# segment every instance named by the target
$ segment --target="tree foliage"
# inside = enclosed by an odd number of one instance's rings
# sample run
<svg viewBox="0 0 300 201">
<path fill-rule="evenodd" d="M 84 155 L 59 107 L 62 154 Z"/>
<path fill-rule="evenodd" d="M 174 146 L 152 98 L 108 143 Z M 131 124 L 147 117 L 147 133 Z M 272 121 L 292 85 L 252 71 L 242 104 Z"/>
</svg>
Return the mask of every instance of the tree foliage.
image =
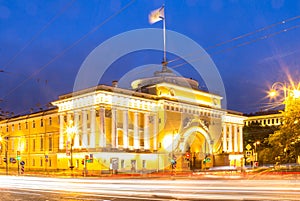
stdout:
<svg viewBox="0 0 300 201">
<path fill-rule="evenodd" d="M 278 131 L 273 134 L 268 138 L 268 142 L 271 146 L 274 153 L 275 153 L 283 159 L 281 162 L 296 162 L 296 159 L 299 154 L 299 150 L 298 150 L 300 142 L 300 100 L 289 97 L 286 101 L 286 107 L 284 111 L 282 111 L 283 119 L 283 124 L 280 126 Z"/>
</svg>

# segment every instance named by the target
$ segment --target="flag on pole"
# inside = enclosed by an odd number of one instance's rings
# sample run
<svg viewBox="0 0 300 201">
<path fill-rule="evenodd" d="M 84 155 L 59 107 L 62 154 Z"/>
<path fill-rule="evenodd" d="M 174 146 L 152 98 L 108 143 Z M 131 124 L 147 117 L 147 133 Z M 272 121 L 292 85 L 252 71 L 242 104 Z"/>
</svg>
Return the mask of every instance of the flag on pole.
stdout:
<svg viewBox="0 0 300 201">
<path fill-rule="evenodd" d="M 164 19 L 164 6 L 161 7 L 161 8 L 154 10 L 149 14 L 149 23 L 152 24 Z"/>
</svg>

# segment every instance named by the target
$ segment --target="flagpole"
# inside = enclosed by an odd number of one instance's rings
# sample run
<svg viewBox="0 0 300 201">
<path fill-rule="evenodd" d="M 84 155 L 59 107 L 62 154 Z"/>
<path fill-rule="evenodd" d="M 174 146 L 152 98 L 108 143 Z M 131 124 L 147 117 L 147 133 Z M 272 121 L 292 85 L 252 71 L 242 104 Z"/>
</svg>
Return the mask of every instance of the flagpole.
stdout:
<svg viewBox="0 0 300 201">
<path fill-rule="evenodd" d="M 164 53 L 163 60 L 162 65 L 163 63 L 163 67 L 162 71 L 167 71 L 167 65 L 166 50 L 166 23 L 165 18 L 165 14 L 164 12 L 163 23 L 163 39 Z M 164 5 L 162 7 L 164 10 Z"/>
</svg>

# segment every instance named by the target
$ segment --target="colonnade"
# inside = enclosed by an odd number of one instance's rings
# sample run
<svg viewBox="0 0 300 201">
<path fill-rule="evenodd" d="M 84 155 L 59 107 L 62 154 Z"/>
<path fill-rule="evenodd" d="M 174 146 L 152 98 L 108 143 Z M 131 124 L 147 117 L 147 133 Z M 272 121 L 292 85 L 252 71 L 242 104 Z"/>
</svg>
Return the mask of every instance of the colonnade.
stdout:
<svg viewBox="0 0 300 201">
<path fill-rule="evenodd" d="M 73 148 L 104 148 L 121 149 L 119 148 L 138 150 L 157 150 L 157 131 L 158 133 L 157 125 L 157 115 L 146 111 L 129 110 L 127 109 L 113 107 L 109 109 L 110 114 L 108 119 L 106 118 L 106 112 L 108 112 L 105 107 L 96 108 L 92 106 L 91 108 L 66 112 L 62 112 L 59 114 L 60 126 L 59 145 L 59 149 L 65 149 L 66 141 L 71 142 L 69 141 L 73 140 Z M 72 119 L 77 130 L 73 135 L 73 138 L 65 132 L 70 120 Z M 118 141 L 119 136 L 118 136 L 119 130 L 121 130 L 123 143 L 121 145 Z M 130 146 L 130 135 L 133 131 L 133 144 Z M 129 120 L 129 114 L 133 112 L 133 120 Z M 143 146 L 141 146 L 141 139 L 144 141 Z M 144 122 L 139 122 L 142 118 Z M 111 124 L 111 129 L 107 124 Z M 117 120 L 121 118 L 122 122 Z M 122 123 L 118 125 L 118 121 Z M 149 141 L 151 137 L 153 141 Z M 153 135 L 149 136 L 151 132 Z M 143 127 L 139 126 L 143 124 Z M 120 116 L 120 111 L 122 111 Z M 109 118 L 110 123 L 108 123 Z"/>
<path fill-rule="evenodd" d="M 231 152 L 239 153 L 243 152 L 243 125 L 237 124 L 223 123 L 223 151 L 226 153 L 233 153 Z"/>
</svg>

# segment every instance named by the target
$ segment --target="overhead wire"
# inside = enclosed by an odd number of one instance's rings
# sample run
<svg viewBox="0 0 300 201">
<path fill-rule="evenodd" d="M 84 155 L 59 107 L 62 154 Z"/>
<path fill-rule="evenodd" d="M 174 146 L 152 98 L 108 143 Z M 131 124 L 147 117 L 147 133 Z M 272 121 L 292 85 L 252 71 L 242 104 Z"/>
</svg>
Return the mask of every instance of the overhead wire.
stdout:
<svg viewBox="0 0 300 201">
<path fill-rule="evenodd" d="M 279 31 L 266 35 L 262 36 L 252 40 L 247 41 L 231 47 L 226 48 L 222 50 L 212 53 L 209 54 L 214 55 L 225 52 L 230 51 L 237 48 L 259 41 L 272 37 L 281 33 L 283 33 L 300 27 L 300 24 L 297 24 L 297 25 L 287 28 L 285 28 Z M 198 61 L 203 59 L 201 58 L 197 59 L 195 59 L 191 61 L 188 62 L 184 62 L 174 66 L 169 67 L 171 68 L 176 68 L 187 64 L 193 62 Z"/>
<path fill-rule="evenodd" d="M 83 40 L 96 31 L 105 24 L 115 17 L 121 13 L 125 10 L 137 0 L 131 0 L 131 1 L 121 8 L 116 12 L 107 18 L 102 22 L 96 26 L 91 30 L 83 36 L 67 47 L 61 52 L 50 60 L 50 61 L 45 64 L 41 66 L 34 72 L 15 87 L 12 89 L 5 95 L 1 98 L 0 99 L 3 99 L 11 94 L 20 87 L 26 82 L 36 75 L 52 63 L 62 56 L 71 49 L 77 45 Z"/>
<path fill-rule="evenodd" d="M 288 22 L 296 20 L 300 18 L 300 14 L 299 16 L 292 17 L 285 20 L 280 20 L 282 21 L 278 22 L 272 24 L 258 29 L 248 33 L 244 34 L 241 35 L 231 39 L 221 42 L 211 46 L 208 46 L 205 50 L 213 49 L 220 46 L 224 45 L 237 40 L 250 36 L 255 34 L 272 28 L 279 25 L 286 24 Z M 178 57 L 172 60 L 168 61 L 169 64 L 173 62 L 181 59 L 181 57 Z M 199 52 L 194 52 L 192 53 L 185 56 L 192 56 L 198 53 Z"/>
<path fill-rule="evenodd" d="M 36 40 L 36 38 L 40 36 L 40 34 L 44 32 L 58 17 L 66 11 L 69 7 L 73 5 L 73 3 L 77 0 L 71 0 L 69 3 L 65 4 L 61 10 L 54 16 L 35 34 L 33 36 L 16 54 L 10 59 L 8 61 L 3 67 L 4 68 L 0 70 L 4 71 L 12 62 L 14 62 L 19 55 L 31 44 Z"/>
</svg>

